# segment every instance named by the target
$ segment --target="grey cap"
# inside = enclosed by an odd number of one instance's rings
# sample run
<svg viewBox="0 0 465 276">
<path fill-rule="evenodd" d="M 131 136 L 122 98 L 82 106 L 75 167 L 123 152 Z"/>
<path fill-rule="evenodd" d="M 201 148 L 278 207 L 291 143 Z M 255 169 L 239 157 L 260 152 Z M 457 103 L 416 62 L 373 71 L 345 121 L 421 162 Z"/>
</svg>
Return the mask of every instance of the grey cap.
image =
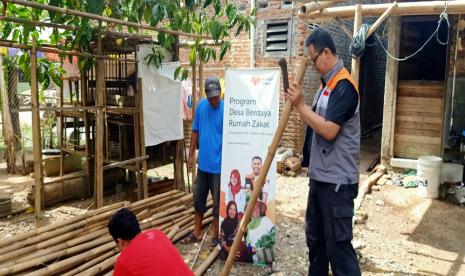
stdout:
<svg viewBox="0 0 465 276">
<path fill-rule="evenodd" d="M 216 77 L 209 76 L 211 77 L 207 77 L 205 81 L 205 92 L 207 97 L 209 98 L 217 96 L 221 95 L 220 94 L 221 89 L 219 79 Z"/>
</svg>

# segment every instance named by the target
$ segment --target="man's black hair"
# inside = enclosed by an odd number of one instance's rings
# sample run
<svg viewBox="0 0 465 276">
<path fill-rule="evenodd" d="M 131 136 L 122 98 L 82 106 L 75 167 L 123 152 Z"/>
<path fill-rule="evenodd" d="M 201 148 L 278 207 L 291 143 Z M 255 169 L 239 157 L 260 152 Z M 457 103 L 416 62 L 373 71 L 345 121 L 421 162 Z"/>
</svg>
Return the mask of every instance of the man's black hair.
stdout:
<svg viewBox="0 0 465 276">
<path fill-rule="evenodd" d="M 141 232 L 139 224 L 136 217 L 130 210 L 126 208 L 122 208 L 115 213 L 110 219 L 108 226 L 109 231 L 114 240 L 117 241 L 118 238 L 128 241 L 132 240 L 133 238 Z"/>
<path fill-rule="evenodd" d="M 252 162 L 257 159 L 260 160 L 261 163 L 263 163 L 262 158 L 259 156 L 255 156 L 252 158 Z"/>
<path fill-rule="evenodd" d="M 317 52 L 321 52 L 324 48 L 328 48 L 333 54 L 336 54 L 336 48 L 333 40 L 330 34 L 325 28 L 319 27 L 312 32 L 307 39 L 305 44 L 307 48 L 309 45 L 313 45 L 313 46 Z"/>
</svg>

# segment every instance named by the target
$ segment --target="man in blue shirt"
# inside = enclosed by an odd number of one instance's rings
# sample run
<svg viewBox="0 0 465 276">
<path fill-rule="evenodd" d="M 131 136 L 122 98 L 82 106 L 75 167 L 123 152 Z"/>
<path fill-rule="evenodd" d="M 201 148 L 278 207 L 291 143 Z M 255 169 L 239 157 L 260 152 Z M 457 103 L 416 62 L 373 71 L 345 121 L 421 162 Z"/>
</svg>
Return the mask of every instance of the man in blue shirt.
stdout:
<svg viewBox="0 0 465 276">
<path fill-rule="evenodd" d="M 208 99 L 203 99 L 199 102 L 196 110 L 193 124 L 191 137 L 188 164 L 188 170 L 192 170 L 195 161 L 193 157 L 197 145 L 199 149 L 198 163 L 197 182 L 194 193 L 195 222 L 194 231 L 183 241 L 186 243 L 200 241 L 203 216 L 206 210 L 206 201 L 210 190 L 213 200 L 213 215 L 214 219 L 212 223 L 213 233 L 212 246 L 218 245 L 218 236 L 219 230 L 218 226 L 219 220 L 220 181 L 222 150 L 223 121 L 224 107 L 223 101 L 220 98 L 220 83 L 217 77 L 208 77 L 205 81 L 205 93 Z"/>
</svg>

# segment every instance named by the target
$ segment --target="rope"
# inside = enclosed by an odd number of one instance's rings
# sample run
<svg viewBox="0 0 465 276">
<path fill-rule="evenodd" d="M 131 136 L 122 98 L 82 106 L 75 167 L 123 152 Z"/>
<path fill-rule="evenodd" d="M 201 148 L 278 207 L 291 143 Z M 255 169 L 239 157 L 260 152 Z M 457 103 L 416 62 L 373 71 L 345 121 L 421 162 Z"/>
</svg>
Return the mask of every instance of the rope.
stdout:
<svg viewBox="0 0 465 276">
<path fill-rule="evenodd" d="M 447 38 L 445 42 L 441 41 L 439 37 L 439 31 L 442 21 L 445 21 L 447 24 L 447 28 L 450 29 L 450 24 L 447 12 L 448 2 L 450 0 L 445 0 L 444 8 L 443 12 L 439 16 L 439 18 L 436 29 L 421 47 L 413 53 L 403 58 L 398 58 L 389 53 L 381 40 L 379 36 L 376 32 L 374 33 L 377 39 L 385 53 L 391 58 L 397 61 L 405 61 L 413 57 L 423 50 L 426 45 L 430 42 L 433 37 L 436 37 L 436 41 L 441 45 L 446 46 L 449 42 L 449 34 L 447 31 Z M 350 51 L 353 58 L 358 58 L 362 56 L 364 52 L 366 46 L 372 46 L 376 43 L 370 44 L 366 44 L 367 35 L 370 25 L 366 24 L 362 24 L 360 28 L 357 33 L 352 40 L 350 47 Z"/>
<path fill-rule="evenodd" d="M 352 40 L 350 47 L 350 52 L 353 58 L 357 58 L 362 56 L 364 52 L 365 48 L 365 45 L 367 37 L 366 38 L 369 28 L 370 30 L 370 25 L 366 24 L 362 24 L 359 29 L 357 33 Z"/>
</svg>

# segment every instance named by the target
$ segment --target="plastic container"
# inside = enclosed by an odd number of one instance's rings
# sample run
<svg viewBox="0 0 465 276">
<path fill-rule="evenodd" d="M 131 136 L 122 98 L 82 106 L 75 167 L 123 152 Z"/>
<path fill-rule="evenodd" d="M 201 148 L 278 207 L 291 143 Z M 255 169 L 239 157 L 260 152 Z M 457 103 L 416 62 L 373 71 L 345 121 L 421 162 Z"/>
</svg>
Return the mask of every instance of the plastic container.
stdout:
<svg viewBox="0 0 465 276">
<path fill-rule="evenodd" d="M 419 156 L 417 164 L 417 176 L 422 178 L 426 181 L 426 185 L 419 185 L 421 195 L 426 198 L 435 199 L 439 197 L 439 190 L 440 180 L 442 165 L 442 158 L 435 156 Z"/>
</svg>

